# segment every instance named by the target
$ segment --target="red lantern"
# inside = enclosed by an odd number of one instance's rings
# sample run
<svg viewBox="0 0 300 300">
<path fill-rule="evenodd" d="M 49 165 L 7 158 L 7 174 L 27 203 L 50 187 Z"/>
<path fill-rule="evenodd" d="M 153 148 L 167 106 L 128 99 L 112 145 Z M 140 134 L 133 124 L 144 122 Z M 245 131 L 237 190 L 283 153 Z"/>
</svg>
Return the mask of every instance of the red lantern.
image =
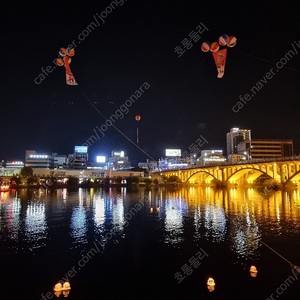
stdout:
<svg viewBox="0 0 300 300">
<path fill-rule="evenodd" d="M 139 121 L 141 119 L 140 115 L 136 115 L 135 117 L 136 121 Z"/>
</svg>

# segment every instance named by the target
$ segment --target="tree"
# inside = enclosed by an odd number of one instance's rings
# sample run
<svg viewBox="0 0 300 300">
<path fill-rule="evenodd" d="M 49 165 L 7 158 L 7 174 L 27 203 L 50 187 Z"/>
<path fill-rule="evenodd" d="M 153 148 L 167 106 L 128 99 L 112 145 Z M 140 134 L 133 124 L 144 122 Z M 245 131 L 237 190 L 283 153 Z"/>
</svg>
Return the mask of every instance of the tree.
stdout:
<svg viewBox="0 0 300 300">
<path fill-rule="evenodd" d="M 10 183 L 13 184 L 19 185 L 21 182 L 21 178 L 19 176 L 13 175 L 10 180 Z"/>
<path fill-rule="evenodd" d="M 120 176 L 118 176 L 115 181 L 117 184 L 121 184 L 122 180 L 122 177 Z"/>
<path fill-rule="evenodd" d="M 144 178 L 144 180 L 143 181 L 147 184 L 151 184 L 152 183 L 152 179 L 150 178 Z"/>
<path fill-rule="evenodd" d="M 74 176 L 68 176 L 67 185 L 70 186 L 74 186 L 78 185 L 79 181 L 79 178 Z"/>
<path fill-rule="evenodd" d="M 23 181 L 25 182 L 29 179 L 27 178 L 33 177 L 33 169 L 30 167 L 25 167 L 27 166 L 23 167 L 20 171 L 20 175 Z"/>
<path fill-rule="evenodd" d="M 135 183 L 137 185 L 139 184 L 140 178 L 137 176 L 129 176 L 131 177 L 126 177 L 126 181 L 128 185 L 129 184 L 130 185 Z"/>
<path fill-rule="evenodd" d="M 139 167 L 135 167 L 130 169 L 132 170 L 130 171 L 143 172 L 144 172 L 144 176 L 147 177 L 149 176 L 149 170 L 144 168 Z"/>
<path fill-rule="evenodd" d="M 181 183 L 181 179 L 177 176 L 175 175 L 173 175 L 169 177 L 168 180 L 169 183 Z"/>
<path fill-rule="evenodd" d="M 28 177 L 27 180 L 27 184 L 30 185 L 34 183 L 34 177 Z"/>
</svg>

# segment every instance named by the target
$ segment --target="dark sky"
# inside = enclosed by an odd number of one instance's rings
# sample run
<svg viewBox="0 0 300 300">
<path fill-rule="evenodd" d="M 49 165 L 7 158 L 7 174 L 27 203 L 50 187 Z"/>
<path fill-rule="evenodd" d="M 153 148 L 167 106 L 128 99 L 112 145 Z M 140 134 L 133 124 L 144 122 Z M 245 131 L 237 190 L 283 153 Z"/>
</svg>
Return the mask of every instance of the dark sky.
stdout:
<svg viewBox="0 0 300 300">
<path fill-rule="evenodd" d="M 293 42 L 300 43 L 299 1 L 285 2 L 279 5 L 272 1 L 154 1 L 140 1 L 126 0 L 122 6 L 122 1 L 107 15 L 103 22 L 98 18 L 100 26 L 95 27 L 79 45 L 79 35 L 107 8 L 113 1 L 7 1 L 1 1 L 1 87 L 0 91 L 1 107 L 1 129 L 0 160 L 24 160 L 25 149 L 33 149 L 47 153 L 72 154 L 75 145 L 82 145 L 94 133 L 93 129 L 102 125 L 106 121 L 89 102 L 96 102 L 95 107 L 108 118 L 146 81 L 151 86 L 129 109 L 123 119 L 116 120 L 114 125 L 135 143 L 137 124 L 139 128 L 139 146 L 155 159 L 163 157 L 165 148 L 180 148 L 184 153 L 201 135 L 209 142 L 202 149 L 222 149 L 226 152 L 226 133 L 233 127 L 252 129 L 252 138 L 281 139 L 293 139 L 296 154 L 300 153 L 300 133 L 298 127 L 300 84 L 300 47 Z M 93 161 L 96 154 L 108 156 L 113 149 L 124 150 L 132 162 L 145 161 L 148 157 L 111 126 L 101 138 L 90 147 L 90 157 Z M 201 52 L 201 43 L 205 41 L 215 42 L 221 34 L 235 35 L 238 41 L 236 46 L 228 49 L 224 78 L 218 79 L 212 54 Z M 66 86 L 64 67 L 57 67 L 38 84 L 34 81 L 46 66 L 54 67 L 53 60 L 58 57 L 59 48 L 68 46 L 74 40 L 76 45 L 75 53 L 70 66 L 79 86 Z M 179 58 L 174 51 L 201 22 L 208 28 L 197 42 Z M 240 95 L 251 94 L 251 90 L 260 80 L 264 80 L 263 87 L 236 113 L 232 109 L 239 100 Z M 284 64 L 280 70 L 276 64 L 290 52 L 289 60 L 281 60 Z M 274 75 L 267 80 L 265 76 L 273 68 Z M 137 114 L 141 116 L 139 123 L 134 119 Z"/>
</svg>

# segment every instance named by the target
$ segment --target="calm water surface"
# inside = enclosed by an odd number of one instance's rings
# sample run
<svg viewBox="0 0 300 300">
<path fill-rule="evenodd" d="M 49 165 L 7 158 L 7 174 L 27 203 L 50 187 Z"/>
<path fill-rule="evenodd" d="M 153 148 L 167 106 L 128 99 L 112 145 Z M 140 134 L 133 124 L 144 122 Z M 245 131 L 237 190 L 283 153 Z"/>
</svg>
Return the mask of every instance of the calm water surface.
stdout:
<svg viewBox="0 0 300 300">
<path fill-rule="evenodd" d="M 130 189 L 126 188 L 63 190 L 52 191 L 14 190 L 7 193 L 0 193 L 0 241 L 2 294 L 7 291 L 12 299 L 39 299 L 48 294 L 44 299 L 56 299 L 52 288 L 59 280 L 70 281 L 72 288 L 68 299 L 184 299 L 190 297 L 200 299 L 270 299 L 299 299 L 300 283 L 292 272 L 289 264 L 260 242 L 266 243 L 294 264 L 300 265 L 300 190 L 280 191 L 265 193 L 262 189 L 244 188 L 217 190 L 213 188 L 191 187 L 185 188 Z M 206 281 L 211 275 L 217 283 L 213 292 L 208 291 Z M 258 268 L 257 278 L 251 277 L 249 271 L 251 264 Z"/>
</svg>

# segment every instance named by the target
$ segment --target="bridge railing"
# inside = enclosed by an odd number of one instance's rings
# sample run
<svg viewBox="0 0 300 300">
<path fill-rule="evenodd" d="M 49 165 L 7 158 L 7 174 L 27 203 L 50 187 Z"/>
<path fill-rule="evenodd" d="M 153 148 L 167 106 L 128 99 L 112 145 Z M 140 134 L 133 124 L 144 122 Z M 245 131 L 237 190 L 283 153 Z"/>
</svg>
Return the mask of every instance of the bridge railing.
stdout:
<svg viewBox="0 0 300 300">
<path fill-rule="evenodd" d="M 290 157 L 276 157 L 272 158 L 254 159 L 246 160 L 234 162 L 228 162 L 220 164 L 210 164 L 205 166 L 195 165 L 190 166 L 186 167 L 179 168 L 166 170 L 162 170 L 154 172 L 152 173 L 161 172 L 166 172 L 170 171 L 183 170 L 199 168 L 203 167 L 204 168 L 210 167 L 229 166 L 245 164 L 262 163 L 266 162 L 285 161 L 300 161 L 300 156 L 292 156 Z"/>
</svg>

